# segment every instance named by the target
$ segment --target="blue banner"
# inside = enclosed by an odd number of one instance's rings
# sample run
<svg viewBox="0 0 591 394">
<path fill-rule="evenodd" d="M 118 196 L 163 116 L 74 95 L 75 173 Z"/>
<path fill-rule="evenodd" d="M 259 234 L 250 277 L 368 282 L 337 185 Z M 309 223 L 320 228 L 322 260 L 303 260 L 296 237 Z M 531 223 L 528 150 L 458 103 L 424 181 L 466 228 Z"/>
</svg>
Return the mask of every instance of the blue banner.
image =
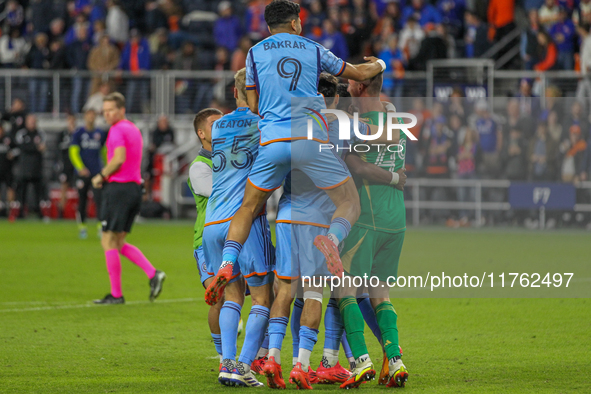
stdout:
<svg viewBox="0 0 591 394">
<path fill-rule="evenodd" d="M 472 102 L 484 99 L 488 96 L 487 87 L 482 85 L 456 84 L 435 84 L 433 88 L 433 95 L 437 101 L 443 102 L 447 102 L 452 93 L 454 88 L 460 88 L 462 91 L 467 102 Z"/>
<path fill-rule="evenodd" d="M 551 210 L 573 210 L 576 200 L 576 189 L 572 184 L 554 183 L 546 183 L 512 182 L 509 188 L 509 202 L 512 209 L 530 209 L 542 207 Z"/>
</svg>

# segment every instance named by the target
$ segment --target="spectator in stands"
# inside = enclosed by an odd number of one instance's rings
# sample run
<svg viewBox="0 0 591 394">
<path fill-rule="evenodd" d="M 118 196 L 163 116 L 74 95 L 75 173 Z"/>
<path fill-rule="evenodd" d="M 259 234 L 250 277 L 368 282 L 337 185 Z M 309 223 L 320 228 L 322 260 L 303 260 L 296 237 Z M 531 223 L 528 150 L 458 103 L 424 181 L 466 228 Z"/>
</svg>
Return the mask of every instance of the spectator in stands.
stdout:
<svg viewBox="0 0 591 394">
<path fill-rule="evenodd" d="M 552 40 L 550 36 L 545 31 L 541 30 L 537 34 L 539 53 L 538 57 L 539 61 L 533 66 L 534 70 L 539 71 L 546 71 L 554 69 L 557 59 L 558 53 L 557 48 L 555 44 Z"/>
<path fill-rule="evenodd" d="M 68 65 L 66 59 L 66 49 L 63 40 L 56 40 L 50 43 L 50 62 L 49 69 L 54 70 L 62 70 L 68 68 Z"/>
<path fill-rule="evenodd" d="M 245 36 L 240 39 L 238 48 L 233 52 L 231 62 L 231 70 L 235 72 L 245 67 L 246 57 L 249 50 L 252 45 L 251 39 L 247 36 Z"/>
<path fill-rule="evenodd" d="M 540 102 L 539 98 L 534 96 L 532 92 L 532 80 L 525 78 L 520 79 L 519 91 L 516 96 L 519 102 L 519 111 L 521 116 L 525 118 L 532 118 L 536 119 L 539 117 L 540 107 Z"/>
<path fill-rule="evenodd" d="M 572 20 L 568 18 L 567 10 L 563 6 L 560 9 L 558 22 L 553 25 L 550 30 L 549 33 L 556 45 L 558 52 L 556 63 L 556 68 L 563 70 L 574 70 L 574 60 L 575 46 L 576 30 Z"/>
<path fill-rule="evenodd" d="M 108 35 L 103 35 L 97 45 L 91 49 L 88 55 L 87 68 L 93 72 L 93 76 L 90 94 L 94 94 L 98 90 L 103 78 L 102 74 L 115 70 L 120 63 L 120 53 L 118 48 L 113 44 L 112 44 Z M 97 111 L 95 107 L 95 113 L 100 114 L 103 110 Z"/>
<path fill-rule="evenodd" d="M 569 130 L 571 125 L 579 125 L 581 129 L 582 140 L 588 140 L 590 130 L 590 126 L 587 115 L 583 112 L 583 108 L 580 102 L 575 100 L 571 105 L 570 110 L 570 116 L 565 116 L 563 122 L 564 130 Z"/>
<path fill-rule="evenodd" d="M 400 47 L 405 54 L 407 59 L 411 59 L 417 56 L 421 47 L 421 43 L 425 37 L 425 33 L 416 20 L 411 16 L 406 22 L 406 23 L 400 34 L 400 38 L 399 43 Z"/>
<path fill-rule="evenodd" d="M 465 42 L 465 56 L 469 58 L 479 58 L 489 49 L 490 43 L 488 40 L 488 26 L 474 13 L 470 11 L 466 11 L 465 16 L 466 28 L 466 32 L 464 40 Z"/>
<path fill-rule="evenodd" d="M 50 52 L 48 46 L 48 36 L 44 33 L 39 33 L 35 35 L 34 44 L 29 51 L 26 57 L 25 62 L 26 68 L 37 70 L 48 70 L 50 66 Z M 49 91 L 49 81 L 47 78 L 39 77 L 29 78 L 29 101 L 31 112 L 43 112 L 47 110 L 47 103 Z"/>
<path fill-rule="evenodd" d="M 448 104 L 445 109 L 445 113 L 448 118 L 453 115 L 457 115 L 461 119 L 467 119 L 471 112 L 470 108 L 470 104 L 464 97 L 463 91 L 461 87 L 456 87 L 453 88 Z"/>
<path fill-rule="evenodd" d="M 145 25 L 147 33 L 152 33 L 160 29 L 167 29 L 168 25 L 167 16 L 159 6 L 158 2 L 154 0 L 146 1 L 145 8 Z"/>
<path fill-rule="evenodd" d="M 526 156 L 527 150 L 526 140 L 523 138 L 522 131 L 516 128 L 510 128 L 507 138 L 503 138 L 504 145 L 501 151 L 500 157 L 503 167 L 503 179 L 514 180 L 526 180 L 527 160 Z"/>
<path fill-rule="evenodd" d="M 466 4 L 465 0 L 437 0 L 437 8 L 442 17 L 442 22 L 447 26 L 448 30 L 453 37 L 457 39 L 460 39 L 463 33 L 464 21 L 464 15 L 466 8 Z"/>
<path fill-rule="evenodd" d="M 224 47 L 230 51 L 233 51 L 237 48 L 239 39 L 242 35 L 242 28 L 240 19 L 235 15 L 233 15 L 232 7 L 230 1 L 224 0 L 219 3 L 218 8 L 219 17 L 216 21 L 214 27 L 214 36 L 216 45 Z"/>
<path fill-rule="evenodd" d="M 482 153 L 482 171 L 478 172 L 492 179 L 498 177 L 500 169 L 500 153 L 503 142 L 502 133 L 501 129 L 493 119 L 489 111 L 487 102 L 483 100 L 476 103 L 475 107 L 477 116 L 475 124 L 479 138 L 479 148 Z"/>
<path fill-rule="evenodd" d="M 426 36 L 422 41 L 417 55 L 409 60 L 409 69 L 414 70 L 426 70 L 426 65 L 429 60 L 439 59 L 443 59 L 447 57 L 447 44 L 444 38 L 442 37 L 434 24 L 429 23 L 425 26 Z"/>
<path fill-rule="evenodd" d="M 151 141 L 148 147 L 148 162 L 146 172 L 149 180 L 147 183 L 147 188 L 151 194 L 152 180 L 155 176 L 161 175 L 154 170 L 154 156 L 160 147 L 167 144 L 174 145 L 175 141 L 174 130 L 170 127 L 168 119 L 165 115 L 161 115 L 158 119 L 156 127 L 151 133 Z"/>
<path fill-rule="evenodd" d="M 93 23 L 93 24 L 91 40 L 91 44 L 94 46 L 99 45 L 102 37 L 107 35 L 105 21 L 103 20 L 98 20 Z"/>
<path fill-rule="evenodd" d="M 382 89 L 388 97 L 402 97 L 403 87 L 404 68 L 407 62 L 403 53 L 398 46 L 398 38 L 396 34 L 393 34 L 388 38 L 387 45 L 377 56 L 386 63 L 386 67 Z"/>
<path fill-rule="evenodd" d="M 11 30 L 0 38 L 0 62 L 3 68 L 16 68 L 22 64 L 26 49 L 26 40 L 22 37 L 19 28 L 11 28 Z"/>
<path fill-rule="evenodd" d="M 527 29 L 524 30 L 521 35 L 520 53 L 525 70 L 532 70 L 534 65 L 538 62 L 537 58 L 539 54 L 539 47 L 537 35 L 541 27 L 539 22 L 538 11 L 535 9 L 531 9 L 528 13 L 528 19 L 529 23 Z"/>
<path fill-rule="evenodd" d="M 457 152 L 458 147 L 463 143 L 467 129 L 463 123 L 462 117 L 455 113 L 453 113 L 449 118 L 449 123 L 448 127 L 452 141 L 452 152 Z"/>
<path fill-rule="evenodd" d="M 563 182 L 572 183 L 578 183 L 581 179 L 581 174 L 585 172 L 584 164 L 585 154 L 587 147 L 586 141 L 582 139 L 580 126 L 574 125 L 570 127 L 568 139 L 564 140 L 559 147 L 560 154 L 562 155 L 561 178 Z"/>
<path fill-rule="evenodd" d="M 269 33 L 264 17 L 265 6 L 270 2 L 267 0 L 252 0 L 249 4 L 246 14 L 245 27 L 250 38 L 255 42 L 257 42 L 267 37 Z"/>
<path fill-rule="evenodd" d="M 129 19 L 127 15 L 120 6 L 118 0 L 107 0 L 106 5 L 107 5 L 106 28 L 107 33 L 111 39 L 121 47 L 128 41 L 129 33 Z"/>
<path fill-rule="evenodd" d="M 159 28 L 150 36 L 149 41 L 152 69 L 158 70 L 169 69 L 171 65 L 171 58 L 175 56 L 175 55 L 168 42 L 168 34 L 166 28 Z"/>
<path fill-rule="evenodd" d="M 573 21 L 578 27 L 585 28 L 591 26 L 591 0 L 581 0 L 573 13 Z"/>
<path fill-rule="evenodd" d="M 444 116 L 441 115 L 434 119 L 434 120 L 428 143 L 426 162 L 426 175 L 430 177 L 439 178 L 445 178 L 449 176 L 449 156 L 453 143 L 452 137 L 446 126 L 446 120 Z"/>
<path fill-rule="evenodd" d="M 191 107 L 191 101 L 196 95 L 202 84 L 194 79 L 182 79 L 178 78 L 176 82 L 177 86 L 175 101 L 175 109 L 177 113 L 188 113 Z M 195 46 L 192 42 L 186 41 L 181 48 L 176 54 L 172 67 L 174 70 L 193 71 L 200 69 L 200 65 Z M 205 84 L 210 87 L 209 83 Z"/>
<path fill-rule="evenodd" d="M 8 122 L 10 125 L 10 133 L 14 138 L 14 134 L 24 126 L 26 116 L 28 114 L 26 110 L 24 101 L 19 97 L 13 99 L 10 109 L 4 113 L 0 119 L 0 121 L 4 122 Z"/>
<path fill-rule="evenodd" d="M 6 26 L 10 29 L 16 29 L 22 32 L 25 21 L 25 13 L 22 5 L 21 5 L 15 0 L 9 0 L 6 4 L 4 12 L 5 16 L 5 22 Z"/>
<path fill-rule="evenodd" d="M 507 103 L 507 116 L 505 125 L 504 130 L 504 136 L 508 136 L 511 130 L 516 129 L 521 131 L 523 138 L 528 139 L 532 138 L 535 132 L 535 123 L 531 121 L 535 120 L 530 117 L 525 117 L 521 116 L 519 102 L 517 98 L 510 98 Z"/>
<path fill-rule="evenodd" d="M 346 61 L 349 56 L 348 48 L 344 37 L 335 27 L 334 23 L 331 20 L 327 19 L 323 22 L 323 33 L 319 40 L 319 41 L 323 46 L 331 51 L 336 56 Z"/>
<path fill-rule="evenodd" d="M 515 29 L 514 16 L 515 0 L 490 0 L 488 4 L 487 15 L 488 25 L 493 28 L 493 36 L 488 38 L 495 43 L 499 42 L 508 34 Z M 500 51 L 498 55 L 500 57 L 505 51 Z"/>
<path fill-rule="evenodd" d="M 323 11 L 322 5 L 319 0 L 312 0 L 309 6 L 310 8 L 310 12 L 307 18 L 306 22 L 303 27 L 305 32 L 306 36 L 311 37 L 317 37 L 321 36 L 322 32 L 322 22 L 326 19 L 326 15 Z"/>
<path fill-rule="evenodd" d="M 17 131 L 15 135 L 15 146 L 18 152 L 17 161 L 18 165 L 17 180 L 17 200 L 20 204 L 21 211 L 20 213 L 21 217 L 27 200 L 27 191 L 29 183 L 33 186 L 35 194 L 35 203 L 33 207 L 29 207 L 30 211 L 36 210 L 41 218 L 47 215 L 40 203 L 45 199 L 45 187 L 43 179 L 43 156 L 46 149 L 46 139 L 45 134 L 37 129 L 37 119 L 35 115 L 30 114 L 26 117 L 24 127 Z"/>
<path fill-rule="evenodd" d="M 80 25 L 76 31 L 76 41 L 67 46 L 66 57 L 67 63 L 70 69 L 77 70 L 86 70 L 88 57 L 90 50 L 90 44 L 88 38 L 88 30 L 84 25 Z M 83 78 L 79 75 L 75 75 L 72 79 L 71 107 L 71 111 L 76 114 L 80 112 L 81 102 L 82 96 L 87 97 L 87 93 L 85 91 Z"/>
<path fill-rule="evenodd" d="M 49 40 L 50 42 L 59 41 L 63 41 L 64 39 L 65 23 L 63 19 L 61 18 L 56 18 L 51 21 L 50 25 L 49 36 Z"/>
<path fill-rule="evenodd" d="M 558 144 L 560 143 L 563 137 L 563 126 L 559 120 L 558 115 L 556 111 L 551 111 L 546 114 L 547 124 L 547 132 L 549 137 L 553 143 Z M 544 118 L 542 115 L 542 121 Z"/>
<path fill-rule="evenodd" d="M 119 68 L 121 70 L 131 72 L 132 76 L 127 82 L 126 94 L 125 96 L 128 103 L 128 112 L 139 111 L 148 112 L 147 106 L 150 98 L 149 91 L 149 81 L 142 77 L 142 72 L 151 69 L 149 46 L 147 40 L 142 37 L 137 29 L 130 30 L 130 40 L 125 46 L 122 52 Z M 139 87 L 139 100 L 135 102 L 135 94 Z"/>
<path fill-rule="evenodd" d="M 406 6 L 403 10 L 402 15 L 402 20 L 404 25 L 411 16 L 419 23 L 421 27 L 425 27 L 429 23 L 438 24 L 442 23 L 443 19 L 442 16 L 435 7 L 430 4 L 426 3 L 425 0 L 411 0 L 411 4 Z"/>
<path fill-rule="evenodd" d="M 457 150 L 456 163 L 457 161 L 457 179 L 476 179 L 476 161 L 478 138 L 477 133 L 471 128 L 467 128 Z M 475 199 L 475 192 L 473 187 L 460 186 L 457 191 L 458 201 L 463 203 L 466 202 L 473 202 Z M 461 210 L 459 224 L 464 227 L 468 225 L 469 221 L 469 210 Z"/>
<path fill-rule="evenodd" d="M 93 110 L 97 116 L 96 121 L 96 127 L 102 129 L 108 129 L 108 126 L 102 115 L 103 99 L 108 94 L 112 91 L 110 83 L 105 81 L 100 84 L 98 91 L 90 95 L 83 108 L 83 111 L 86 112 L 89 110 Z"/>
<path fill-rule="evenodd" d="M 91 26 L 84 14 L 80 14 L 76 16 L 75 23 L 70 26 L 65 35 L 64 41 L 67 46 L 79 40 L 79 35 L 78 30 L 83 29 L 87 30 L 86 39 L 90 42 L 92 34 Z"/>
<path fill-rule="evenodd" d="M 27 28 L 27 32 L 35 34 L 48 32 L 51 21 L 54 17 L 53 6 L 53 0 L 32 0 L 29 5 L 29 9 L 28 14 L 30 14 L 29 22 Z"/>
<path fill-rule="evenodd" d="M 545 29 L 549 30 L 555 23 L 559 21 L 560 16 L 559 15 L 559 8 L 556 0 L 545 0 L 544 5 L 540 8 L 539 13 L 539 17 L 540 23 Z"/>
<path fill-rule="evenodd" d="M 530 161 L 529 170 L 532 181 L 552 181 L 556 180 L 557 159 L 558 145 L 548 136 L 547 125 L 545 122 L 539 122 L 537 126 L 535 137 L 530 141 L 529 154 Z"/>
</svg>

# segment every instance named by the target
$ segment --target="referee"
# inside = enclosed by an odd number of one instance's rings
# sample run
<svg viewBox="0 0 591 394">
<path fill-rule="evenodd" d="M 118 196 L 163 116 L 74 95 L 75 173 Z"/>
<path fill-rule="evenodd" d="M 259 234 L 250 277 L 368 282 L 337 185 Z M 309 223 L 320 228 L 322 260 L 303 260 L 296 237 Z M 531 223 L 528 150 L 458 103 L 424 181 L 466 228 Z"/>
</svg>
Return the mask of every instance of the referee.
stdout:
<svg viewBox="0 0 591 394">
<path fill-rule="evenodd" d="M 115 92 L 106 96 L 103 100 L 103 113 L 105 120 L 110 126 L 106 142 L 107 152 L 107 164 L 97 175 L 92 178 L 92 185 L 96 188 L 103 188 L 101 210 L 103 230 L 101 241 L 105 254 L 107 270 L 110 278 L 111 292 L 102 299 L 93 301 L 98 304 L 125 304 L 121 286 L 121 269 L 120 254 L 126 257 L 141 268 L 150 279 L 150 300 L 152 301 L 160 294 L 163 282 L 166 276 L 164 272 L 155 269 L 149 261 L 137 247 L 125 242 L 125 237 L 131 230 L 133 222 L 140 209 L 142 193 L 141 188 L 141 167 L 143 144 L 141 132 L 134 124 L 125 118 L 125 98 L 121 93 Z"/>
</svg>

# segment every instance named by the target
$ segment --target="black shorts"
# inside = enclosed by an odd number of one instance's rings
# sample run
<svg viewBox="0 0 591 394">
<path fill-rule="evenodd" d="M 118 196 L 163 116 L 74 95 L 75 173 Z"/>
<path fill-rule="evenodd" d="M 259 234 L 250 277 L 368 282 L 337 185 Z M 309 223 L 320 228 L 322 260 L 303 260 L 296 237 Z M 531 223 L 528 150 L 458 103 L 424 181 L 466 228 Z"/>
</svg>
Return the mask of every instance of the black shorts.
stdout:
<svg viewBox="0 0 591 394">
<path fill-rule="evenodd" d="M 5 185 L 9 188 L 15 188 L 14 178 L 13 175 L 12 168 L 9 168 L 5 170 L 0 170 L 0 188 L 2 184 L 7 184 Z"/>
<path fill-rule="evenodd" d="M 134 182 L 122 183 L 113 182 L 107 183 L 103 186 L 101 210 L 102 222 L 102 231 L 123 232 L 130 232 L 135 218 L 140 211 L 142 197 L 141 186 Z"/>
<path fill-rule="evenodd" d="M 61 184 L 62 183 L 66 183 L 70 186 L 74 186 L 74 182 L 76 178 L 76 173 L 74 168 L 70 161 L 69 161 L 62 163 L 62 167 L 63 167 L 60 173 L 58 178 Z"/>
</svg>

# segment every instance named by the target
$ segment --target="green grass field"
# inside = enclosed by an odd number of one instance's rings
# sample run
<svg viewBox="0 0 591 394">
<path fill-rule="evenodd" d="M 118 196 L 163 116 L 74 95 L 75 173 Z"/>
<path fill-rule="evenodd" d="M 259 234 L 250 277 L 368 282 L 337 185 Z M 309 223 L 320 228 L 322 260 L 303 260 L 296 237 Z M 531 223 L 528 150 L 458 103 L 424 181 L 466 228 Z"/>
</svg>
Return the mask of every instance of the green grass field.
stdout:
<svg viewBox="0 0 591 394">
<path fill-rule="evenodd" d="M 13 223 L 0 221 L 0 393 L 54 392 L 65 393 L 228 392 L 242 389 L 221 387 L 217 382 L 217 363 L 206 320 L 206 306 L 191 250 L 192 222 L 148 223 L 137 225 L 128 240 L 140 247 L 157 268 L 164 270 L 168 276 L 161 297 L 154 303 L 148 302 L 148 280 L 140 270 L 123 258 L 123 289 L 128 304 L 121 306 L 94 306 L 90 300 L 104 296 L 109 289 L 102 249 L 91 228 L 89 240 L 78 240 L 75 225 L 70 222 L 41 223 L 28 221 Z M 393 301 L 399 316 L 400 337 L 410 375 L 405 391 L 435 393 L 591 392 L 591 299 L 465 299 L 407 298 Z M 498 259 L 510 264 L 512 259 L 537 261 L 575 258 L 588 260 L 589 234 L 582 232 L 524 232 L 516 230 L 451 231 L 430 228 L 408 230 L 401 260 L 401 271 L 424 260 L 440 261 L 443 267 L 472 260 Z M 371 356 L 380 368 L 381 356 L 378 342 L 366 330 Z M 284 345 L 283 360 L 291 360 L 291 338 L 288 333 Z M 312 362 L 318 366 L 323 340 L 321 334 Z M 361 386 L 360 391 L 386 391 L 372 382 Z M 316 385 L 315 390 L 337 390 L 334 386 Z M 248 317 L 248 301 L 242 315 Z"/>
</svg>

